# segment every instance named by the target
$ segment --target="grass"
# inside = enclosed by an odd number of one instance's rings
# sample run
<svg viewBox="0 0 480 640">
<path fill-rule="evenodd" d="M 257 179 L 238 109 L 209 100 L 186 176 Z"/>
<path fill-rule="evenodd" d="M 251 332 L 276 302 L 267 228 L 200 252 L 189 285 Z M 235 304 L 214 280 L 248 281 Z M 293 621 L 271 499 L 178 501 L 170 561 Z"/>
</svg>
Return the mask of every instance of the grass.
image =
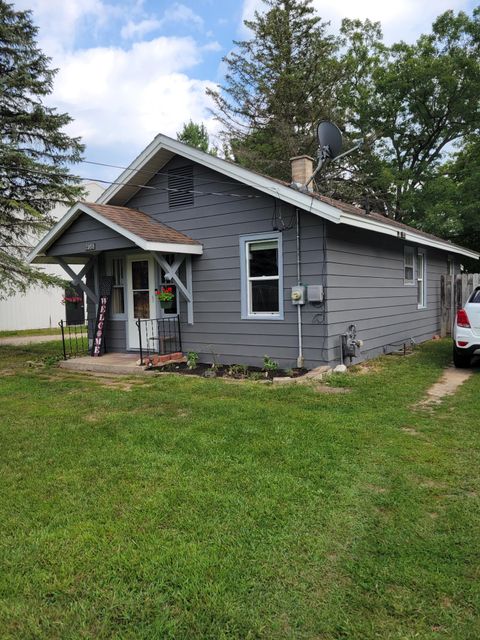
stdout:
<svg viewBox="0 0 480 640">
<path fill-rule="evenodd" d="M 455 395 L 429 411 L 412 408 L 450 359 L 450 346 L 444 343 L 430 343 L 408 358 L 381 358 L 369 372 L 345 375 L 334 383 L 349 386 L 348 394 L 320 394 L 306 387 L 280 387 L 170 376 L 137 380 L 80 377 L 55 369 L 25 369 L 23 361 L 47 356 L 56 349 L 50 345 L 0 349 L 0 583 L 0 625 L 2 639 L 228 639 L 475 639 L 479 637 L 480 445 L 478 411 L 480 375 L 473 375 Z"/>
<path fill-rule="evenodd" d="M 8 330 L 0 331 L 0 338 L 7 337 L 18 337 L 35 335 L 60 335 L 61 331 L 60 327 L 54 327 L 50 328 L 35 329 L 19 330 Z"/>
</svg>

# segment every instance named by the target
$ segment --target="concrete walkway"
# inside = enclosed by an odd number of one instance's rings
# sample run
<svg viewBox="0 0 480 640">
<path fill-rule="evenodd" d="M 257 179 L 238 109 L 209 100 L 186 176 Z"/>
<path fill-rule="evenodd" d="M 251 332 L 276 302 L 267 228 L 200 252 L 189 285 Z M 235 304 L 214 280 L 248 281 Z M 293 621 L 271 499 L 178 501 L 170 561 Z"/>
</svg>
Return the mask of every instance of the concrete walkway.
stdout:
<svg viewBox="0 0 480 640">
<path fill-rule="evenodd" d="M 434 405 L 440 403 L 445 396 L 453 395 L 463 383 L 473 375 L 472 369 L 457 369 L 453 367 L 448 367 L 444 372 L 441 378 L 427 390 L 426 397 L 419 404 L 419 406 L 425 406 Z"/>
<path fill-rule="evenodd" d="M 15 336 L 0 338 L 0 346 L 5 345 L 18 346 L 22 346 L 30 344 L 35 344 L 54 341 L 61 341 L 61 335 L 30 335 L 26 336 Z"/>
</svg>

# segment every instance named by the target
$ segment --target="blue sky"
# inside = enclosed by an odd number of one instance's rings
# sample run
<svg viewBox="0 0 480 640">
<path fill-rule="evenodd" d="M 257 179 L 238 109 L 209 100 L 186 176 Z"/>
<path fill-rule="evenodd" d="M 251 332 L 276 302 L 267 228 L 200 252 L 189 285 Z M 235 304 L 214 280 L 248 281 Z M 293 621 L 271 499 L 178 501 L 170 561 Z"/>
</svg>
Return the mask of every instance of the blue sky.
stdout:
<svg viewBox="0 0 480 640">
<path fill-rule="evenodd" d="M 180 0 L 176 2 L 159 0 L 13 0 L 18 9 L 33 9 L 33 19 L 39 27 L 39 44 L 59 70 L 49 103 L 75 118 L 68 132 L 81 137 L 87 146 L 85 157 L 89 160 L 125 166 L 160 132 L 174 137 L 188 119 L 204 123 L 214 138 L 219 126 L 208 111 L 210 104 L 204 90 L 222 82 L 224 68 L 220 59 L 231 50 L 233 40 L 249 37 L 242 21 L 263 5 L 261 0 Z M 356 17 L 382 21 L 386 42 L 400 40 L 412 41 L 422 32 L 428 31 L 433 19 L 446 9 L 471 11 L 477 2 L 470 0 L 357 0 L 314 0 L 314 5 L 323 19 L 330 20 L 332 32 L 336 30 L 342 17 Z M 118 174 L 119 170 L 85 164 L 76 170 L 84 177 L 111 180 Z"/>
</svg>

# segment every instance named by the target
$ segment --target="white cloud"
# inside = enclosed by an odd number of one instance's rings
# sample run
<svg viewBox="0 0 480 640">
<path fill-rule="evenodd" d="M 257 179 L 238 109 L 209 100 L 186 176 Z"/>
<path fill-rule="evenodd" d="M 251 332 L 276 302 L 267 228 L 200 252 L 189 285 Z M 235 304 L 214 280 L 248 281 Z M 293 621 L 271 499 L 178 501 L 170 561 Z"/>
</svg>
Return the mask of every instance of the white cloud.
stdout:
<svg viewBox="0 0 480 640">
<path fill-rule="evenodd" d="M 192 77 L 192 70 L 209 52 L 218 50 L 221 46 L 215 41 L 201 45 L 190 37 L 158 37 L 148 41 L 139 41 L 129 46 L 101 46 L 86 48 L 83 43 L 85 34 L 92 36 L 120 32 L 120 25 L 124 25 L 122 35 L 126 38 L 137 40 L 168 23 L 187 23 L 199 30 L 203 28 L 203 20 L 184 4 L 173 3 L 157 18 L 146 13 L 143 0 L 16 0 L 16 9 L 33 9 L 33 21 L 39 28 L 38 40 L 40 48 L 53 58 L 52 66 L 59 69 L 54 84 L 54 90 L 47 101 L 61 112 L 67 112 L 74 120 L 68 127 L 69 135 L 80 136 L 87 147 L 86 158 L 100 155 L 108 162 L 128 161 L 159 132 L 174 136 L 188 120 L 203 121 L 212 134 L 218 128 L 208 111 L 209 101 L 206 95 L 206 87 L 215 87 L 213 82 Z M 93 174 L 93 170 L 85 169 L 84 173 Z"/>
<path fill-rule="evenodd" d="M 87 21 L 91 21 L 91 28 L 95 30 L 100 27 L 108 24 L 109 19 L 120 14 L 120 6 L 109 5 L 101 0 L 17 0 L 15 4 L 17 9 L 29 9 L 33 11 L 33 21 L 39 28 L 39 35 L 38 39 L 41 49 L 49 55 L 54 56 L 65 48 L 74 48 L 79 27 Z"/>
<path fill-rule="evenodd" d="M 314 0 L 313 4 L 322 19 L 331 21 L 333 30 L 337 30 L 343 17 L 366 19 L 382 22 L 386 43 L 401 40 L 414 41 L 420 33 L 429 31 L 432 23 L 439 14 L 449 9 L 457 10 L 464 10 L 468 8 L 469 4 L 468 0 L 440 0 L 421 2 L 417 0 L 361 0 L 343 0 L 339 2 L 335 0 Z M 255 10 L 264 11 L 266 5 L 260 0 L 244 0 L 242 20 L 252 18 Z"/>
<path fill-rule="evenodd" d="M 125 145 L 137 149 L 159 132 L 174 136 L 189 119 L 205 122 L 210 131 L 214 132 L 215 124 L 208 112 L 209 102 L 205 94 L 206 88 L 215 86 L 213 82 L 188 77 L 187 71 L 201 60 L 202 50 L 192 38 L 173 38 L 161 37 L 148 42 L 136 43 L 128 50 L 115 47 L 101 47 L 65 54 L 59 62 L 60 69 L 50 101 L 62 111 L 66 111 L 75 119 L 69 128 L 69 134 L 82 137 L 87 146 L 103 147 Z"/>
<path fill-rule="evenodd" d="M 148 33 L 162 28 L 169 24 L 181 23 L 190 25 L 197 29 L 202 30 L 204 24 L 203 19 L 187 6 L 175 2 L 172 6 L 167 8 L 160 20 L 151 16 L 137 22 L 130 20 L 121 28 L 121 36 L 125 39 L 129 39 L 140 38 Z"/>
<path fill-rule="evenodd" d="M 163 22 L 180 22 L 189 23 L 200 29 L 203 28 L 204 20 L 190 8 L 182 4 L 174 3 L 171 7 L 167 8 L 164 15 Z"/>
<path fill-rule="evenodd" d="M 156 30 L 160 28 L 162 23 L 158 20 L 151 18 L 153 19 L 146 19 L 136 23 L 130 20 L 121 29 L 121 37 L 125 39 L 133 39 L 137 37 L 141 37 Z"/>
</svg>

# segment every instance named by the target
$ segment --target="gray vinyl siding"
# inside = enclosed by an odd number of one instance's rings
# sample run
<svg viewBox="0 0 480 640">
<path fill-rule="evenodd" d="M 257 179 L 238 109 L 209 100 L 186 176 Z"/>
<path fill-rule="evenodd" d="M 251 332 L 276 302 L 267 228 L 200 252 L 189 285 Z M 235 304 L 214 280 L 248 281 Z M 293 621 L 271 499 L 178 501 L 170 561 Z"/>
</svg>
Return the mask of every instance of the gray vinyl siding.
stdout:
<svg viewBox="0 0 480 640">
<path fill-rule="evenodd" d="M 136 247 L 134 243 L 96 220 L 82 213 L 50 248 L 47 253 L 49 256 L 66 256 L 85 253 L 87 243 L 95 242 L 96 247 L 96 251 L 104 251 L 130 247 Z"/>
<path fill-rule="evenodd" d="M 142 189 L 124 205 L 142 211 L 201 242 L 204 249 L 203 256 L 193 256 L 194 325 L 187 325 L 186 303 L 181 298 L 180 313 L 184 352 L 197 351 L 202 362 L 241 363 L 260 366 L 266 353 L 286 368 L 295 366 L 298 353 L 297 308 L 290 302 L 290 288 L 297 284 L 295 210 L 292 206 L 277 203 L 276 209 L 289 228 L 282 232 L 284 280 L 284 320 L 263 320 L 241 319 L 240 235 L 274 232 L 272 221 L 275 210 L 274 199 L 198 165 L 194 165 L 195 190 L 205 193 L 195 195 L 193 205 L 169 209 L 166 171 L 187 165 L 184 159 L 175 158 L 148 183 L 149 189 Z M 301 256 L 301 282 L 306 285 L 325 285 L 326 302 L 318 305 L 306 304 L 302 309 L 303 348 L 306 367 L 338 363 L 340 358 L 339 339 L 351 323 L 356 325 L 359 338 L 365 342 L 360 358 L 368 358 L 395 348 L 393 344 L 412 339 L 419 343 L 439 333 L 440 309 L 440 276 L 447 271 L 447 253 L 426 248 L 427 280 L 427 309 L 417 309 L 417 286 L 404 286 L 404 240 L 327 222 L 307 212 L 300 212 Z M 105 229 L 81 219 L 56 244 L 57 255 L 83 251 L 85 241 L 108 242 L 108 249 L 123 249 L 127 254 L 133 245 Z M 126 351 L 126 322 L 117 320 L 109 323 L 106 336 L 108 350 Z"/>
<path fill-rule="evenodd" d="M 429 339 L 440 331 L 440 278 L 447 270 L 447 253 L 425 247 L 427 279 L 427 307 L 422 309 L 417 308 L 417 285 L 404 285 L 404 241 L 347 227 L 328 224 L 327 235 L 327 277 L 328 357 L 330 361 L 339 361 L 340 351 L 340 336 L 351 323 L 356 324 L 358 337 L 364 341 L 360 360 L 399 348 L 392 343 L 408 342 L 412 339 L 417 343 Z"/>
<path fill-rule="evenodd" d="M 284 268 L 284 321 L 241 319 L 240 256 L 239 237 L 244 234 L 271 233 L 274 199 L 198 165 L 194 166 L 195 190 L 209 193 L 195 196 L 194 206 L 169 209 L 168 202 L 166 171 L 187 165 L 184 160 L 176 158 L 148 183 L 159 190 L 141 190 L 126 205 L 140 210 L 201 242 L 204 248 L 204 254 L 193 259 L 194 325 L 186 325 L 186 310 L 183 301 L 181 308 L 183 351 L 197 351 L 202 361 L 211 362 L 214 356 L 219 362 L 261 365 L 265 353 L 278 361 L 283 368 L 296 366 L 298 348 L 296 308 L 290 303 L 290 288 L 296 284 L 296 246 L 295 209 L 282 203 L 281 214 L 285 221 L 294 225 L 282 233 Z M 302 218 L 302 275 L 311 284 L 322 284 L 323 262 L 323 220 L 306 213 Z M 322 361 L 325 338 L 325 324 L 319 321 L 318 308 L 303 309 L 306 366 L 315 366 Z"/>
</svg>

